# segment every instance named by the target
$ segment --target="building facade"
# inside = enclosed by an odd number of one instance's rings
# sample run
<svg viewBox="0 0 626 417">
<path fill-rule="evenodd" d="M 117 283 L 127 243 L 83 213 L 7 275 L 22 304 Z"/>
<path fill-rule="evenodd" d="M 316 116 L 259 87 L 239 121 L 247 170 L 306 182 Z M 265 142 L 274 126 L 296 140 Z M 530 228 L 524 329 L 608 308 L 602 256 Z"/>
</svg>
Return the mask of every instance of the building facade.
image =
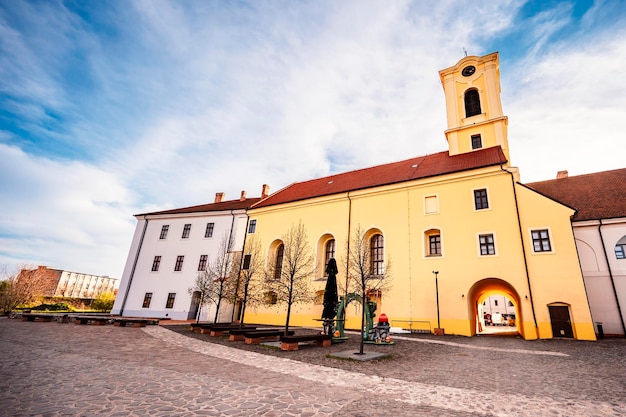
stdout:
<svg viewBox="0 0 626 417">
<path fill-rule="evenodd" d="M 609 336 L 625 336 L 626 330 L 626 169 L 614 170 L 570 177 L 566 171 L 559 172 L 556 179 L 529 184 L 529 186 L 547 196 L 570 206 L 577 210 L 572 223 L 590 307 L 597 333 Z"/>
<path fill-rule="evenodd" d="M 121 281 L 119 293 L 111 313 L 126 316 L 166 318 L 178 320 L 199 319 L 212 321 L 215 310 L 208 308 L 202 309 L 198 292 L 193 290 L 197 277 L 220 252 L 222 244 L 227 243 L 228 256 L 235 257 L 242 251 L 247 223 L 246 209 L 261 199 L 247 198 L 243 191 L 239 200 L 223 201 L 224 193 L 217 193 L 214 203 L 137 215 L 137 224 Z M 230 321 L 233 314 L 232 305 L 225 304 L 220 308 L 218 321 Z M 268 192 L 265 185 L 264 193 Z"/>
<path fill-rule="evenodd" d="M 278 267 L 282 260 L 283 237 L 291 225 L 304 224 L 315 261 L 315 269 L 310 282 L 318 300 L 325 286 L 325 264 L 329 257 L 336 258 L 339 267 L 338 282 L 346 279 L 348 267 L 345 255 L 355 230 L 361 230 L 372 250 L 371 275 L 389 272 L 390 290 L 375 295 L 378 313 L 386 313 L 393 326 L 422 326 L 427 329 L 444 328 L 446 333 L 472 336 L 483 326 L 480 305 L 491 296 L 502 295 L 513 302 L 519 333 L 526 339 L 561 337 L 594 340 L 595 336 L 570 222 L 575 210 L 520 184 L 518 170 L 509 164 L 507 121 L 501 106 L 498 55 L 494 53 L 483 57 L 465 57 L 454 66 L 439 72 L 446 99 L 448 151 L 293 184 L 258 202 L 247 213 L 255 225 L 256 240 L 261 242 L 267 268 Z M 283 324 L 285 316 L 284 304 L 251 307 L 245 317 L 248 322 Z M 313 303 L 296 305 L 291 312 L 291 325 L 319 326 L 322 305 Z M 360 328 L 360 304 L 346 310 L 346 328 Z"/>
</svg>

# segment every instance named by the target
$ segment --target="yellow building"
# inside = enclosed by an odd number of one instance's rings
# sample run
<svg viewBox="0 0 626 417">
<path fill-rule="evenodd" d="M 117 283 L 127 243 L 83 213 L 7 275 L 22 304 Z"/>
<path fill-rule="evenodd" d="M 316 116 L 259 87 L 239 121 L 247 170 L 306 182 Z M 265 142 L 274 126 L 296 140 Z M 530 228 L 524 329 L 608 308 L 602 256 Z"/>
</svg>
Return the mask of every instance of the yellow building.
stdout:
<svg viewBox="0 0 626 417">
<path fill-rule="evenodd" d="M 252 227 L 248 230 L 261 244 L 267 268 L 271 269 L 276 260 L 281 237 L 295 224 L 304 224 L 315 259 L 315 270 L 311 277 L 311 285 L 319 300 L 325 285 L 325 265 L 329 256 L 337 259 L 339 271 L 338 282 L 345 280 L 347 240 L 358 226 L 377 249 L 372 253 L 372 269 L 391 262 L 389 291 L 373 295 L 378 304 L 377 314 L 386 313 L 392 326 L 431 331 L 440 327 L 448 334 L 473 336 L 482 330 L 482 304 L 490 295 L 503 294 L 514 304 L 517 331 L 526 339 L 565 337 L 587 340 L 596 340 L 570 222 L 574 210 L 541 195 L 520 183 L 517 169 L 510 166 L 506 118 L 501 107 L 498 53 L 481 57 L 467 56 L 452 67 L 439 71 L 446 99 L 448 151 L 293 184 L 254 205 L 248 212 Z M 285 305 L 249 307 L 246 314 L 246 322 L 284 324 Z M 291 314 L 291 325 L 319 326 L 322 304 L 295 304 Z M 360 328 L 360 304 L 347 308 L 346 328 Z"/>
</svg>

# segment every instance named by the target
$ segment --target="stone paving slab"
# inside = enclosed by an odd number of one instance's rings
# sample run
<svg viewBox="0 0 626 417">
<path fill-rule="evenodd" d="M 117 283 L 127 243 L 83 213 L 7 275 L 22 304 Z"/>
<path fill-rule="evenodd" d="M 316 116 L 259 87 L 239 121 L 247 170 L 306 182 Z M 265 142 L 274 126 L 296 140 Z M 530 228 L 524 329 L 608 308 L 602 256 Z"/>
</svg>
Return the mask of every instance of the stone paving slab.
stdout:
<svg viewBox="0 0 626 417">
<path fill-rule="evenodd" d="M 443 345 L 424 342 L 400 341 L 394 349 L 410 346 L 424 358 L 439 357 L 441 361 L 450 360 L 443 374 L 432 372 L 417 358 L 407 362 L 397 349 L 394 358 L 374 364 L 356 364 L 363 372 L 295 361 L 288 356 L 293 352 L 267 354 L 239 349 L 186 336 L 158 325 L 139 329 L 108 326 L 72 326 L 55 323 L 32 323 L 0 318 L 0 415 L 15 416 L 289 416 L 445 416 L 458 417 L 481 416 L 620 416 L 626 411 L 625 380 L 622 363 L 626 352 L 625 341 L 583 344 L 530 344 L 508 340 L 485 340 L 445 338 L 433 339 L 459 345 Z M 552 384 L 550 392 L 564 391 L 564 395 L 545 395 L 541 386 L 519 393 L 503 393 L 484 383 L 484 389 L 473 389 L 471 383 L 461 384 L 458 378 L 465 378 L 464 364 L 473 372 L 475 359 L 487 354 L 502 355 L 502 349 L 562 352 L 565 356 L 511 353 L 517 362 L 513 368 L 518 385 Z M 504 362 L 494 360 L 494 364 L 485 362 L 474 377 L 488 381 L 491 373 L 512 371 L 501 367 Z M 536 369 L 557 369 L 568 365 L 567 378 L 540 374 Z M 326 355 L 326 348 L 310 348 L 299 354 Z M 398 373 L 393 367 L 410 367 L 411 374 Z M 385 375 L 414 375 L 416 378 L 398 378 Z M 520 368 L 528 368 L 534 372 L 518 373 Z M 600 392 L 613 387 L 612 395 Z M 597 363 L 597 372 L 588 364 Z M 449 372 L 449 367 L 457 368 L 458 372 Z"/>
</svg>

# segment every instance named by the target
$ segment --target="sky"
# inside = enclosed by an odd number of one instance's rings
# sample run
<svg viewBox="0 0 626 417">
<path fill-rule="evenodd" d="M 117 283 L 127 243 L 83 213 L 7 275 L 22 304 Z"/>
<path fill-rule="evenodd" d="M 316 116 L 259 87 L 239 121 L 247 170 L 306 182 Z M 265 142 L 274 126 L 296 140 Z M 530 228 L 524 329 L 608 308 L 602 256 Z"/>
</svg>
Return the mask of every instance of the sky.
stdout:
<svg viewBox="0 0 626 417">
<path fill-rule="evenodd" d="M 558 170 L 577 175 L 625 167 L 624 128 L 626 117 L 626 1 L 400 1 L 335 0 L 287 1 L 162 1 L 158 0 L 56 1 L 0 0 L 0 266 L 42 265 L 65 270 L 121 278 L 136 224 L 135 214 L 213 202 L 216 192 L 225 192 L 227 199 L 237 199 L 243 189 L 249 197 L 259 197 L 264 183 L 274 192 L 295 182 L 447 150 L 445 102 L 438 71 L 453 66 L 467 54 L 480 56 L 499 51 L 503 111 L 508 118 L 511 165 L 519 167 L 523 183 L 555 178 Z"/>
</svg>

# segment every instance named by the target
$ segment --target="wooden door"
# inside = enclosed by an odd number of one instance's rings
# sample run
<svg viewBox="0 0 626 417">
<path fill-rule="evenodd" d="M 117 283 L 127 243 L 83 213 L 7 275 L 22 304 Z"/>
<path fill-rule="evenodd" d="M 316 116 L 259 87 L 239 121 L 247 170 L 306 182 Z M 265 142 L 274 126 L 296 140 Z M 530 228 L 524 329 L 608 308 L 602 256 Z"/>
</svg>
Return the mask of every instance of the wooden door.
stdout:
<svg viewBox="0 0 626 417">
<path fill-rule="evenodd" d="M 553 337 L 574 338 L 568 306 L 548 306 L 551 322 L 553 334 Z"/>
</svg>

